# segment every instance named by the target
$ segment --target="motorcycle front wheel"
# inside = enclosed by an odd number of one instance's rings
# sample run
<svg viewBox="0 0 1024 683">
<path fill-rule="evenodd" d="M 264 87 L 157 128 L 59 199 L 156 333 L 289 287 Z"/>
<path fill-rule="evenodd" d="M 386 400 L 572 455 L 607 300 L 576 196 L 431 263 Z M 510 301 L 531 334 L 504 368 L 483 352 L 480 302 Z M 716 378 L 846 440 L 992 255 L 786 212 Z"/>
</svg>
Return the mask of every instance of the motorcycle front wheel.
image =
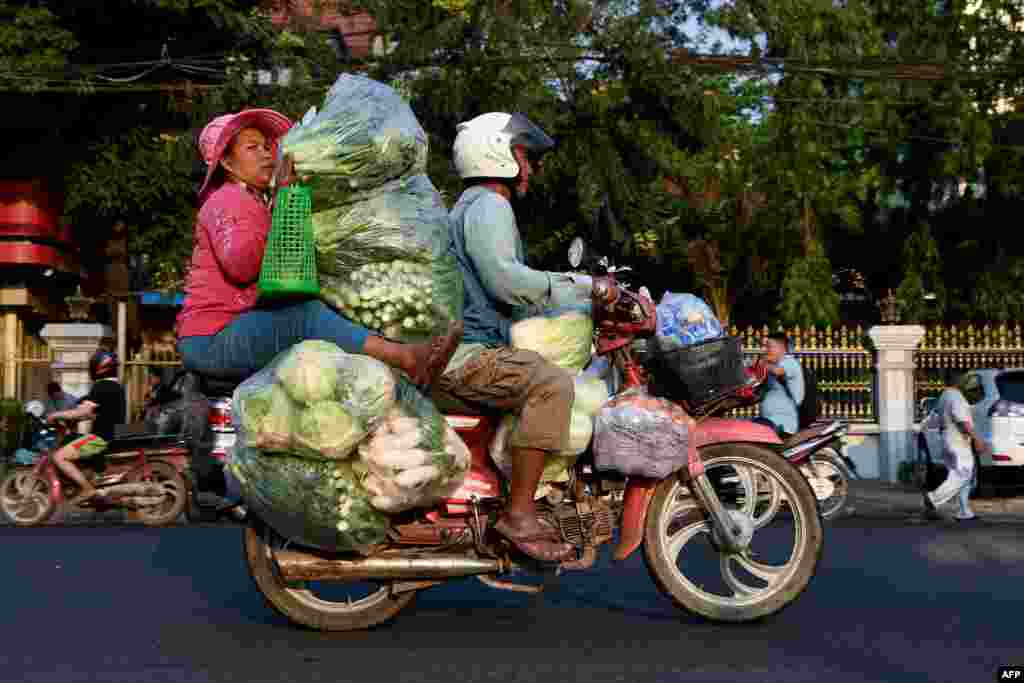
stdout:
<svg viewBox="0 0 1024 683">
<path fill-rule="evenodd" d="M 417 591 L 411 590 L 395 594 L 388 583 L 355 582 L 351 583 L 310 581 L 289 583 L 282 577 L 273 558 L 273 550 L 285 546 L 285 540 L 261 521 L 252 519 L 244 532 L 244 553 L 251 577 L 269 605 L 277 612 L 295 624 L 320 631 L 348 631 L 366 629 L 390 620 L 414 601 Z"/>
<path fill-rule="evenodd" d="M 649 506 L 644 539 L 644 558 L 654 581 L 679 607 L 715 622 L 748 622 L 774 615 L 795 601 L 811 582 L 823 550 L 824 534 L 817 501 L 805 478 L 794 466 L 769 449 L 751 444 L 723 444 L 700 449 L 706 470 L 717 474 L 708 478 L 711 482 L 729 480 L 744 489 L 743 495 L 720 496 L 729 516 L 742 531 L 743 549 L 739 552 L 726 551 L 715 539 L 708 516 L 683 482 L 674 477 L 661 482 Z M 789 514 L 778 514 L 767 524 L 758 518 L 759 491 L 768 482 L 787 498 Z"/>
<path fill-rule="evenodd" d="M 831 448 L 825 448 L 814 454 L 800 467 L 801 471 L 808 480 L 819 502 L 822 518 L 830 521 L 845 511 L 850 491 L 850 472 L 838 452 Z"/>
</svg>

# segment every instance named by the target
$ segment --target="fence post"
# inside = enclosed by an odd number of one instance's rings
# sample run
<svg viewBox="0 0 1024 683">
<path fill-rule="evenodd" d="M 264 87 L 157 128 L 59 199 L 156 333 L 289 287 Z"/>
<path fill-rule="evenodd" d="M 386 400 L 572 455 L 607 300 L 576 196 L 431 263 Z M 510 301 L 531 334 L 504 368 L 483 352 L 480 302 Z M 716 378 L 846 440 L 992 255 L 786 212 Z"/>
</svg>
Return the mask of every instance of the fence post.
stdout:
<svg viewBox="0 0 1024 683">
<path fill-rule="evenodd" d="M 872 327 L 869 333 L 878 351 L 878 416 L 880 432 L 879 473 L 880 479 L 897 482 L 899 464 L 910 459 L 913 455 L 914 439 L 915 394 L 914 373 L 915 367 L 914 352 L 926 332 L 920 325 L 885 325 Z"/>
</svg>

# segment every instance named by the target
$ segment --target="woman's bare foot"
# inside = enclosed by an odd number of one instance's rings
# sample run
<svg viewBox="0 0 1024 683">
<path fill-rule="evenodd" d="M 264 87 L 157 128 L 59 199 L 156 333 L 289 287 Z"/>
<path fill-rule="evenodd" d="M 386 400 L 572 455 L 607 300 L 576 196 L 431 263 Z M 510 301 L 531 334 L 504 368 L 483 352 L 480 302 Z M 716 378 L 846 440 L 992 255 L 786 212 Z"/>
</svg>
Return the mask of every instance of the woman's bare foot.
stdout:
<svg viewBox="0 0 1024 683">
<path fill-rule="evenodd" d="M 414 383 L 422 387 L 431 387 L 444 371 L 462 339 L 463 331 L 463 322 L 454 322 L 450 326 L 446 334 L 434 337 L 424 343 L 411 345 L 410 364 L 403 369 L 409 376 Z"/>
</svg>

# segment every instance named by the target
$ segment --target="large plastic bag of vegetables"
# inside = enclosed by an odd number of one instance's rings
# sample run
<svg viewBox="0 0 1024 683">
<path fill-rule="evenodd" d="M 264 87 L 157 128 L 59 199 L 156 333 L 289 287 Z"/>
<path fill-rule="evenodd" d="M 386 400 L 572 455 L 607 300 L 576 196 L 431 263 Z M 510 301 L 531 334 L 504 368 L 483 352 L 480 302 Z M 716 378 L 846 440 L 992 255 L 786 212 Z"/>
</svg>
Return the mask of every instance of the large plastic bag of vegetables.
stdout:
<svg viewBox="0 0 1024 683">
<path fill-rule="evenodd" d="M 609 396 L 606 384 L 603 379 L 580 374 L 575 379 L 575 392 L 570 421 L 570 432 L 568 442 L 562 451 L 548 454 L 537 493 L 539 498 L 546 490 L 543 484 L 568 481 L 570 469 L 577 459 L 589 447 L 593 434 L 593 419 Z M 511 478 L 512 468 L 510 449 L 515 443 L 519 417 L 515 415 L 507 415 L 502 421 L 490 446 L 490 454 L 493 462 L 506 477 Z"/>
<path fill-rule="evenodd" d="M 455 259 L 448 251 L 448 216 L 440 195 L 426 175 L 415 175 L 391 182 L 358 202 L 313 215 L 313 220 L 322 298 L 348 318 L 391 338 L 407 340 L 428 336 L 446 328 L 450 322 L 461 318 L 463 301 L 463 279 Z"/>
<path fill-rule="evenodd" d="M 676 347 L 687 346 L 722 337 L 724 333 L 723 327 L 706 302 L 692 294 L 666 292 L 656 308 L 659 343 L 663 346 Z"/>
<path fill-rule="evenodd" d="M 244 448 L 254 448 L 266 453 L 287 453 L 303 457 L 337 460 L 348 458 L 358 445 L 392 407 L 396 401 L 395 376 L 383 363 L 367 356 L 347 354 L 334 344 L 326 341 L 309 340 L 296 345 L 276 357 L 268 366 L 236 388 L 233 399 L 233 417 L 237 428 L 239 445 Z"/>
<path fill-rule="evenodd" d="M 661 479 L 686 466 L 697 455 L 692 433 L 695 422 L 680 406 L 667 400 L 651 396 L 643 386 L 626 391 L 604 404 L 596 416 L 594 431 L 595 466 L 602 471 L 611 471 L 630 476 L 641 476 Z"/>
<path fill-rule="evenodd" d="M 399 384 L 397 403 L 368 439 L 359 446 L 359 458 L 368 473 L 363 485 L 371 496 L 370 504 L 382 512 L 395 513 L 418 507 L 427 507 L 453 494 L 462 484 L 471 462 L 470 451 L 429 399 L 403 379 Z"/>
<path fill-rule="evenodd" d="M 513 347 L 535 351 L 547 360 L 558 366 L 575 372 L 583 369 L 590 360 L 594 326 L 588 305 L 577 305 L 550 309 L 538 315 L 514 322 L 510 330 L 510 340 Z"/>
<path fill-rule="evenodd" d="M 299 123 L 291 128 L 282 141 L 281 151 L 293 156 L 297 176 L 309 176 L 314 212 L 330 209 L 352 201 L 353 196 L 376 188 L 399 177 L 425 172 L 429 140 L 406 101 L 391 87 L 359 75 L 343 74 L 335 81 L 319 111 L 311 109 Z"/>
<path fill-rule="evenodd" d="M 331 551 L 357 551 L 365 553 L 375 545 L 385 541 L 390 519 L 370 505 L 370 495 L 360 483 L 367 475 L 358 458 L 342 461 L 314 460 L 286 455 L 271 455 L 238 445 L 234 448 L 228 464 L 229 471 L 235 477 L 252 512 L 283 536 L 297 543 Z"/>
</svg>

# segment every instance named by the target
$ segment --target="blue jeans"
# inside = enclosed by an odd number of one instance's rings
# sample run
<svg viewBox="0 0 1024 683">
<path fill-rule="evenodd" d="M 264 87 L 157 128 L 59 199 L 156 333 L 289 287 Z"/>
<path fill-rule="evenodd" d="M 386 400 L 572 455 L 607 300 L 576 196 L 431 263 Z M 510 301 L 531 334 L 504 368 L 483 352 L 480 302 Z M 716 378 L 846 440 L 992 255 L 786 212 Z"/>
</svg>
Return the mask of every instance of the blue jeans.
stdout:
<svg viewBox="0 0 1024 683">
<path fill-rule="evenodd" d="M 331 341 L 347 353 L 361 353 L 370 332 L 339 315 L 316 299 L 300 303 L 257 308 L 242 314 L 216 335 L 179 338 L 177 345 L 185 369 L 207 376 L 231 380 L 247 378 L 269 364 L 274 357 L 294 345 L 307 339 Z"/>
</svg>

